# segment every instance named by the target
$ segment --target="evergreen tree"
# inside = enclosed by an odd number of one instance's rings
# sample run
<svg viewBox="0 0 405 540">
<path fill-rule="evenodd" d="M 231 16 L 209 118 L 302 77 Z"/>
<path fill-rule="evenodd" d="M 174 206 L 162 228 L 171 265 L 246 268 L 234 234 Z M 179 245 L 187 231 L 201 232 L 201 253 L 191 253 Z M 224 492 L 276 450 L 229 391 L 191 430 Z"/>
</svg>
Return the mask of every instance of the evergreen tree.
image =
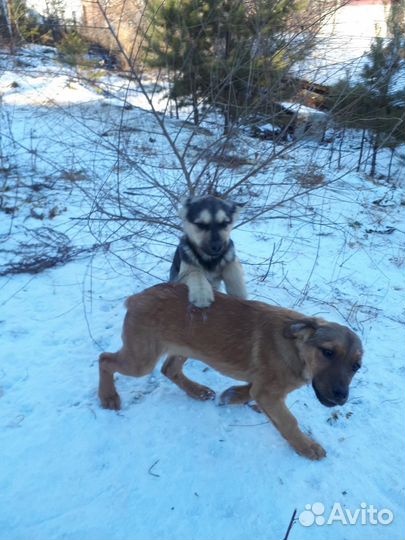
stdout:
<svg viewBox="0 0 405 540">
<path fill-rule="evenodd" d="M 353 84 L 348 80 L 340 81 L 333 89 L 331 93 L 332 108 L 336 119 L 343 125 L 354 128 L 361 128 L 370 134 L 372 153 L 370 169 L 370 175 L 375 177 L 378 152 L 384 146 L 394 149 L 405 142 L 405 135 L 403 130 L 405 103 L 403 88 L 403 83 L 405 76 L 405 36 L 404 31 L 405 1 L 401 0 L 392 4 L 387 23 L 391 35 L 386 39 L 376 37 L 367 56 L 367 61 L 361 73 L 359 82 Z"/>
<path fill-rule="evenodd" d="M 223 112 L 225 132 L 229 130 L 233 124 L 243 116 L 257 112 L 268 112 L 275 100 L 286 97 L 287 90 L 280 82 L 293 63 L 302 58 L 308 51 L 309 39 L 303 39 L 302 17 L 309 5 L 309 0 L 257 0 L 250 2 L 234 0 L 151 0 L 148 5 L 149 30 L 146 35 L 150 54 L 148 60 L 150 66 L 169 69 L 171 83 L 170 97 L 180 105 L 186 104 L 189 98 L 192 104 L 195 124 L 200 121 L 200 104 L 213 106 Z M 291 39 L 299 27 L 300 39 Z"/>
<path fill-rule="evenodd" d="M 213 47 L 213 37 L 216 31 L 213 27 L 216 23 L 217 9 L 215 0 L 167 0 L 163 2 L 159 0 L 151 0 L 147 7 L 148 11 L 149 31 L 146 35 L 149 48 L 148 64 L 153 67 L 166 68 L 169 74 L 171 83 L 170 97 L 180 106 L 187 104 L 187 98 L 191 99 L 195 124 L 199 124 L 199 113 L 198 102 L 201 95 L 203 86 L 202 81 L 209 79 L 209 64 L 208 57 Z"/>
</svg>

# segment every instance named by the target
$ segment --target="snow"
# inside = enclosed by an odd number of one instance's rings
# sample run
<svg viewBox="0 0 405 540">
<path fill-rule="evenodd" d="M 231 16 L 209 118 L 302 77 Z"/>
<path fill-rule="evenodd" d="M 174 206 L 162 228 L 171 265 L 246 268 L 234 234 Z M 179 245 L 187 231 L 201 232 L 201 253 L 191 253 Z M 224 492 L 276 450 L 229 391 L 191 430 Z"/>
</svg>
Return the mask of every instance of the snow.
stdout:
<svg viewBox="0 0 405 540">
<path fill-rule="evenodd" d="M 312 107 L 310 107 L 297 103 L 289 102 L 285 101 L 279 103 L 285 109 L 295 113 L 300 116 L 309 116 L 313 117 L 324 118 L 327 116 L 325 112 L 316 109 Z"/>
<path fill-rule="evenodd" d="M 372 41 L 377 37 L 387 40 L 387 16 L 389 12 L 389 3 L 382 1 L 360 1 L 347 2 L 325 19 L 317 38 L 318 43 L 309 57 L 295 68 L 299 77 L 324 85 L 332 85 L 345 78 L 349 73 L 352 80 L 358 80 L 366 60 L 365 54 L 369 51 Z"/>
<path fill-rule="evenodd" d="M 404 288 L 404 205 L 400 155 L 395 157 L 393 180 L 373 180 L 356 171 L 358 134 L 345 142 L 339 170 L 329 146 L 304 142 L 252 179 L 251 197 L 240 222 L 257 209 L 296 192 L 297 174 L 310 175 L 312 163 L 325 184 L 284 204 L 259 221 L 243 223 L 232 235 L 246 272 L 250 297 L 350 325 L 361 336 L 365 349 L 364 366 L 353 381 L 349 402 L 341 408 L 327 409 L 318 402 L 310 386 L 290 394 L 287 403 L 303 429 L 324 446 L 328 454 L 323 462 L 311 462 L 296 455 L 266 418 L 247 407 L 221 407 L 215 402 L 194 402 L 160 373 L 159 365 L 152 375 L 141 379 L 117 377 L 123 408 L 119 413 L 102 410 L 97 400 L 98 353 L 119 348 L 125 297 L 166 278 L 178 233 L 153 229 L 147 252 L 139 252 L 142 240 L 114 221 L 98 227 L 84 219 L 92 209 L 91 196 L 104 194 L 109 205 L 117 161 L 115 145 L 119 128 L 134 167 L 122 169 L 123 192 L 143 185 L 137 166 L 168 185 L 180 175 L 172 168 L 173 156 L 138 90 L 118 77 L 106 75 L 101 83 L 110 93 L 100 93 L 94 85 L 79 80 L 76 73 L 37 49 L 31 48 L 19 52 L 24 70 L 7 56 L 0 57 L 0 169 L 3 207 L 16 207 L 13 213 L 0 212 L 0 237 L 11 258 L 19 259 L 22 241 L 34 242 L 45 226 L 66 236 L 67 246 L 90 247 L 98 240 L 114 240 L 112 247 L 83 254 L 66 264 L 34 275 L 0 276 L 2 356 L 0 367 L 0 538 L 75 538 L 250 539 L 283 538 L 295 508 L 300 515 L 306 504 L 322 502 L 328 510 L 336 502 L 353 511 L 363 503 L 394 512 L 391 525 L 304 525 L 295 522 L 289 539 L 401 539 L 405 530 L 404 455 L 404 395 L 405 371 L 403 348 L 405 333 Z M 190 361 L 186 369 L 190 376 L 219 393 L 233 383 L 197 361 Z M 235 140 L 236 152 L 253 159 L 273 143 L 242 136 Z M 190 132 L 173 119 L 166 124 L 180 144 L 189 140 Z M 212 137 L 198 133 L 192 141 L 198 149 L 210 147 Z M 390 154 L 382 152 L 378 174 L 385 173 Z M 125 91 L 134 109 L 124 111 L 121 106 Z M 163 109 L 163 90 L 155 99 Z M 156 200 L 151 190 L 147 205 Z M 49 211 L 58 208 L 54 218 Z"/>
</svg>

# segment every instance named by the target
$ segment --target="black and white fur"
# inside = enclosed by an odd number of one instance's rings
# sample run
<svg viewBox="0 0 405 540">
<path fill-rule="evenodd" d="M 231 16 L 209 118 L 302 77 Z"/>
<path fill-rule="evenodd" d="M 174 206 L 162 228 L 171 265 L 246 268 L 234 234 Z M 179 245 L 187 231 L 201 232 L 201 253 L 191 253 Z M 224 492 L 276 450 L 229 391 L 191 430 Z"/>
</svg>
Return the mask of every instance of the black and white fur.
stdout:
<svg viewBox="0 0 405 540">
<path fill-rule="evenodd" d="M 175 253 L 170 272 L 170 280 L 184 282 L 189 288 L 189 302 L 200 308 L 208 307 L 214 301 L 214 290 L 218 290 L 223 280 L 227 294 L 242 298 L 247 297 L 242 267 L 235 253 L 234 244 L 230 237 L 231 230 L 236 220 L 242 205 L 227 201 L 211 196 L 204 196 L 196 198 L 190 198 L 185 201 L 180 211 L 183 222 L 184 235 L 181 239 Z"/>
</svg>

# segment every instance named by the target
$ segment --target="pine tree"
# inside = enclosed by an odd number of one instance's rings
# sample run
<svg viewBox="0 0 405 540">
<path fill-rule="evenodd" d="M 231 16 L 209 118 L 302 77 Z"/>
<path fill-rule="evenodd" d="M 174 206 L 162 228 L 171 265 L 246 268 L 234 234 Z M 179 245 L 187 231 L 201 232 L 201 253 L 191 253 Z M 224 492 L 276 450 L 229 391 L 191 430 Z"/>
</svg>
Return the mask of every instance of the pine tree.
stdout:
<svg viewBox="0 0 405 540">
<path fill-rule="evenodd" d="M 264 113 L 271 107 L 275 100 L 285 97 L 287 89 L 280 82 L 293 63 L 302 58 L 308 51 L 309 40 L 301 38 L 304 34 L 300 26 L 300 40 L 292 40 L 293 33 L 302 22 L 297 15 L 305 13 L 310 0 L 257 0 L 250 2 L 239 0 L 150 0 L 148 9 L 149 27 L 147 38 L 149 50 L 149 65 L 168 69 L 171 79 L 170 97 L 181 105 L 191 99 L 195 124 L 200 121 L 200 104 L 213 106 L 223 113 L 225 132 L 229 131 L 234 123 L 244 116 L 260 111 Z"/>
<path fill-rule="evenodd" d="M 151 0 L 148 4 L 149 31 L 146 35 L 149 49 L 148 64 L 153 67 L 162 67 L 167 69 L 170 76 L 171 83 L 170 98 L 181 106 L 187 104 L 187 97 L 191 99 L 195 124 L 199 124 L 199 112 L 198 103 L 204 86 L 202 82 L 209 78 L 209 54 L 213 47 L 213 38 L 215 31 L 217 12 L 215 0 L 167 0 L 163 2 L 159 0 Z"/>
<path fill-rule="evenodd" d="M 393 149 L 405 142 L 405 137 L 403 128 L 404 120 L 405 102 L 403 92 L 403 85 L 398 84 L 405 75 L 405 36 L 404 31 L 405 1 L 401 0 L 392 4 L 387 23 L 391 35 L 386 39 L 377 36 L 372 44 L 358 82 L 353 84 L 348 80 L 340 81 L 333 89 L 331 93 L 331 101 L 336 120 L 345 126 L 362 129 L 370 134 L 371 142 L 371 157 L 370 174 L 373 178 L 376 173 L 377 158 L 379 150 L 384 146 Z"/>
</svg>

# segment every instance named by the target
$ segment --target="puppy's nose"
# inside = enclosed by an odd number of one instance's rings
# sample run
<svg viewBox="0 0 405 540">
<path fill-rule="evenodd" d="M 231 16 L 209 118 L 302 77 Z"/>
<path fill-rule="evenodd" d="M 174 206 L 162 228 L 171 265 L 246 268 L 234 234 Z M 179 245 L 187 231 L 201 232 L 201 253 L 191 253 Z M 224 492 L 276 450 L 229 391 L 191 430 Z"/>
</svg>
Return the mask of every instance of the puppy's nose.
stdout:
<svg viewBox="0 0 405 540">
<path fill-rule="evenodd" d="M 222 249 L 222 241 L 214 241 L 212 242 L 211 242 L 210 246 L 213 253 L 219 253 Z"/>
<path fill-rule="evenodd" d="M 336 387 L 333 389 L 333 393 L 334 399 L 338 402 L 345 402 L 348 396 L 348 389 L 342 386 L 338 386 L 340 387 Z"/>
</svg>

